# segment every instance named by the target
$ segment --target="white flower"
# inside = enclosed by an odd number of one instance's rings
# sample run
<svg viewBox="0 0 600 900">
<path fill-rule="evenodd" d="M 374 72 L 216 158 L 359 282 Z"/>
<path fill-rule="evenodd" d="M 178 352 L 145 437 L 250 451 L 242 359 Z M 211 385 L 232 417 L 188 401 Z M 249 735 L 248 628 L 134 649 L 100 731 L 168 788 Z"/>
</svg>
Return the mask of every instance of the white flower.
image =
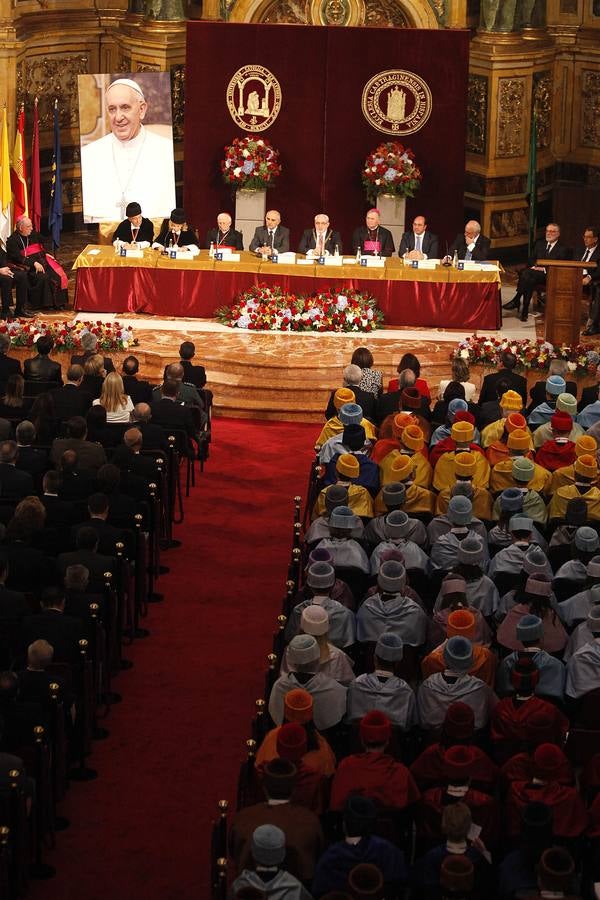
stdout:
<svg viewBox="0 0 600 900">
<path fill-rule="evenodd" d="M 260 139 L 256 141 L 257 146 L 262 146 L 264 145 L 264 141 L 261 139 Z"/>
<path fill-rule="evenodd" d="M 127 349 L 129 345 L 129 342 L 127 341 L 122 341 L 123 349 Z"/>
<path fill-rule="evenodd" d="M 460 351 L 460 358 L 465 359 L 469 359 L 469 351 L 468 349 L 464 349 Z"/>
<path fill-rule="evenodd" d="M 513 344 L 510 348 L 510 352 L 515 355 L 516 355 L 517 351 L 517 346 Z"/>
<path fill-rule="evenodd" d="M 242 171 L 242 168 L 240 167 L 236 167 L 233 173 L 235 177 L 239 177 Z"/>
<path fill-rule="evenodd" d="M 569 371 L 573 372 L 576 371 L 577 366 L 576 363 L 572 362 L 569 362 L 567 363 Z"/>
<path fill-rule="evenodd" d="M 371 171 L 373 172 L 377 172 L 377 167 L 373 166 L 372 168 L 371 166 Z"/>
<path fill-rule="evenodd" d="M 381 179 L 376 179 L 375 182 L 375 184 L 380 185 L 381 183 Z"/>
<path fill-rule="evenodd" d="M 244 148 L 242 155 L 247 158 L 248 157 L 251 155 L 249 150 L 245 149 Z"/>
</svg>

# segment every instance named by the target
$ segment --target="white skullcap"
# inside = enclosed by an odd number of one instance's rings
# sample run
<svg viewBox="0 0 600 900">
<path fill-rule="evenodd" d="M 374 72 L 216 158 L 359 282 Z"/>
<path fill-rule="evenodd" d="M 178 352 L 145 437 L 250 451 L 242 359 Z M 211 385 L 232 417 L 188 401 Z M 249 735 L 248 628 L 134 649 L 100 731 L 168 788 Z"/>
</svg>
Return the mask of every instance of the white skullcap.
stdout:
<svg viewBox="0 0 600 900">
<path fill-rule="evenodd" d="M 136 92 L 140 95 L 142 100 L 146 100 L 145 99 L 142 89 L 138 83 L 131 79 L 127 78 L 120 78 L 115 80 L 110 84 L 106 90 L 106 92 L 116 85 L 124 85 L 128 87 Z"/>
</svg>

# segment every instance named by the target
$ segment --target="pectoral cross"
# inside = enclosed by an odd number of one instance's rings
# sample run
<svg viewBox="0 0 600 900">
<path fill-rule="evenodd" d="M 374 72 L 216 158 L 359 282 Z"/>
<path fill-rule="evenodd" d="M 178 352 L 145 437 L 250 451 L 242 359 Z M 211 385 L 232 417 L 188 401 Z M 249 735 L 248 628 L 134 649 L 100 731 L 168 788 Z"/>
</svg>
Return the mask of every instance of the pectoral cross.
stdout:
<svg viewBox="0 0 600 900">
<path fill-rule="evenodd" d="M 121 220 L 125 218 L 126 214 L 126 209 L 127 203 L 124 192 L 122 193 L 120 201 L 116 204 L 120 212 L 120 216 Z"/>
</svg>

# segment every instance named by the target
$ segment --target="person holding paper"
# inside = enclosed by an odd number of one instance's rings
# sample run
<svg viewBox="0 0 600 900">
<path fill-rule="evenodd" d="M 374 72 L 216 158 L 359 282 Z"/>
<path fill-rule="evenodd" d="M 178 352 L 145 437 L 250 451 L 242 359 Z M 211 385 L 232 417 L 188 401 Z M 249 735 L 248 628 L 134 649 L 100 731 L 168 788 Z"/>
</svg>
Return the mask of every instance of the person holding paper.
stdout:
<svg viewBox="0 0 600 900">
<path fill-rule="evenodd" d="M 521 300 L 523 298 L 523 306 L 520 317 L 521 321 L 527 321 L 530 302 L 535 288 L 544 288 L 546 281 L 546 268 L 536 265 L 538 259 L 570 260 L 572 256 L 571 250 L 560 241 L 560 226 L 555 223 L 549 223 L 545 230 L 545 238 L 536 241 L 531 255 L 528 261 L 528 266 L 520 271 L 515 295 L 509 302 L 503 305 L 503 309 L 519 309 Z"/>
<path fill-rule="evenodd" d="M 121 222 L 113 234 L 113 245 L 119 244 L 127 248 L 136 247 L 140 249 L 146 249 L 152 244 L 154 233 L 152 221 L 143 217 L 140 204 L 136 202 L 130 202 L 126 208 L 126 219 Z"/>
<path fill-rule="evenodd" d="M 275 210 L 271 210 L 266 213 L 265 220 L 265 226 L 261 226 L 257 227 L 249 247 L 249 250 L 263 256 L 270 256 L 275 254 L 284 253 L 289 251 L 289 238 L 290 234 L 288 228 L 281 226 L 281 216 L 279 212 Z"/>
<path fill-rule="evenodd" d="M 181 208 L 174 208 L 171 213 L 169 220 L 165 220 L 155 241 L 152 245 L 152 249 L 182 251 L 189 253 L 191 257 L 199 254 L 198 240 L 194 231 L 187 226 L 185 211 Z"/>
<path fill-rule="evenodd" d="M 232 217 L 227 213 L 221 212 L 217 217 L 217 228 L 209 229 L 206 236 L 205 246 L 208 250 L 212 244 L 215 250 L 219 251 L 224 249 L 234 251 L 243 251 L 243 234 L 232 227 Z"/>
<path fill-rule="evenodd" d="M 342 252 L 342 245 L 340 233 L 330 228 L 330 223 L 328 215 L 324 213 L 320 213 L 315 216 L 314 224 L 315 223 L 314 229 L 308 229 L 304 231 L 298 248 L 298 252 L 305 255 L 310 258 L 317 258 L 336 254 L 336 249 L 340 255 Z"/>
<path fill-rule="evenodd" d="M 426 218 L 422 215 L 417 215 L 414 219 L 412 225 L 412 231 L 405 232 L 402 236 L 398 253 L 399 256 L 408 260 L 435 259 L 439 258 L 439 244 L 438 237 L 427 230 L 428 227 Z"/>
<path fill-rule="evenodd" d="M 352 248 L 354 253 L 360 250 L 361 255 L 369 255 L 387 257 L 391 257 L 395 250 L 392 233 L 380 225 L 380 213 L 376 208 L 372 208 L 366 214 L 365 220 L 366 224 L 355 229 L 352 238 Z"/>
<path fill-rule="evenodd" d="M 449 248 L 445 259 L 450 261 L 456 251 L 458 259 L 468 261 L 483 261 L 489 259 L 491 244 L 490 239 L 481 233 L 481 227 L 480 223 L 474 220 L 469 220 L 465 226 L 464 235 L 459 234 Z"/>
</svg>

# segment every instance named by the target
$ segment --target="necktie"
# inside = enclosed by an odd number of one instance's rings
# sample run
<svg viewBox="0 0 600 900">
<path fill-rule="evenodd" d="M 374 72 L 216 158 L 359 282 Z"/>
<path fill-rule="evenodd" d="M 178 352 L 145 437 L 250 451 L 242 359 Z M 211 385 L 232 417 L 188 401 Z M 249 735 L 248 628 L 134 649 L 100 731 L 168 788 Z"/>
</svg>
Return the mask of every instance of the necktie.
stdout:
<svg viewBox="0 0 600 900">
<path fill-rule="evenodd" d="M 472 251 L 468 249 L 467 248 L 465 255 L 465 260 L 468 261 L 472 259 Z"/>
<path fill-rule="evenodd" d="M 415 249 L 420 252 L 421 250 L 421 239 L 422 241 L 421 235 L 417 235 L 415 239 Z"/>
<path fill-rule="evenodd" d="M 592 248 L 587 248 L 584 253 L 583 258 L 582 256 L 582 261 L 586 262 L 590 260 L 591 252 Z"/>
<path fill-rule="evenodd" d="M 273 240 L 274 232 L 271 230 L 269 230 L 269 241 L 271 249 L 273 249 Z"/>
<path fill-rule="evenodd" d="M 546 253 L 549 254 L 551 249 L 550 241 L 549 243 L 548 241 L 546 248 Z"/>
<path fill-rule="evenodd" d="M 318 246 L 318 255 L 323 257 L 324 253 L 324 242 L 323 235 L 321 234 L 319 235 Z"/>
</svg>

